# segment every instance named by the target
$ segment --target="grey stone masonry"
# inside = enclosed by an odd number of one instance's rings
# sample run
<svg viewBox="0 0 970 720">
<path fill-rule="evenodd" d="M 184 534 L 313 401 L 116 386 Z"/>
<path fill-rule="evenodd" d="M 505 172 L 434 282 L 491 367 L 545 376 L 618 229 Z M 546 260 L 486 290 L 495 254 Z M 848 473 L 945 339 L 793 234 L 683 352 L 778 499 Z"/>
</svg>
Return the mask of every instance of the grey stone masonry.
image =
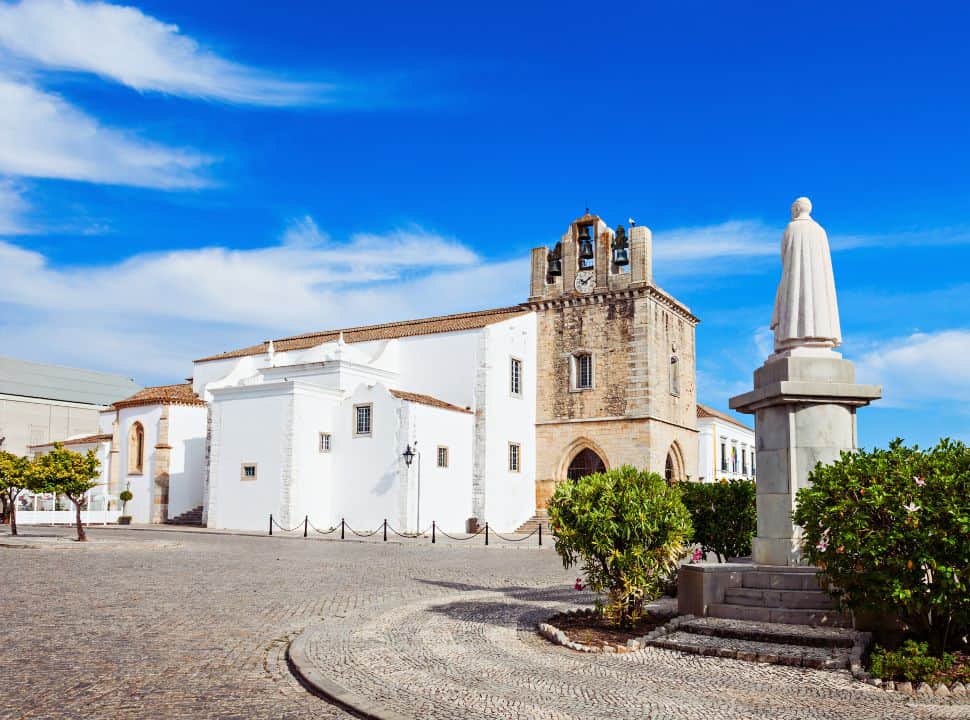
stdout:
<svg viewBox="0 0 970 720">
<path fill-rule="evenodd" d="M 754 374 L 754 390 L 731 399 L 730 406 L 737 411 L 755 415 L 756 447 L 758 462 L 757 503 L 758 525 L 753 551 L 754 562 L 774 565 L 797 565 L 800 560 L 800 533 L 791 518 L 798 489 L 809 485 L 809 475 L 818 463 L 828 464 L 838 459 L 843 451 L 852 451 L 857 447 L 856 409 L 882 396 L 879 386 L 855 384 L 854 365 L 833 352 L 816 352 L 809 355 L 772 356 Z"/>
</svg>

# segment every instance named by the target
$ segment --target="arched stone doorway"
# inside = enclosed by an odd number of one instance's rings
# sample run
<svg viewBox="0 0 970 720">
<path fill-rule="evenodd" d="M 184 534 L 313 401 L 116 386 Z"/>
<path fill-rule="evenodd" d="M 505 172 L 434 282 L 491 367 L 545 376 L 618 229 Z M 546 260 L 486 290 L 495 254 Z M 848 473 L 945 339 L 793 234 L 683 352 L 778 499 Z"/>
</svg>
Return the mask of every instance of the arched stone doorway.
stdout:
<svg viewBox="0 0 970 720">
<path fill-rule="evenodd" d="M 577 479 L 584 476 L 600 472 L 604 472 L 606 468 L 602 459 L 592 450 L 588 448 L 583 448 L 572 460 L 567 470 L 567 479 Z"/>
<path fill-rule="evenodd" d="M 687 479 L 685 473 L 685 464 L 682 451 L 676 440 L 671 446 L 667 454 L 665 464 L 665 478 L 668 483 L 675 482 L 679 482 Z"/>
</svg>

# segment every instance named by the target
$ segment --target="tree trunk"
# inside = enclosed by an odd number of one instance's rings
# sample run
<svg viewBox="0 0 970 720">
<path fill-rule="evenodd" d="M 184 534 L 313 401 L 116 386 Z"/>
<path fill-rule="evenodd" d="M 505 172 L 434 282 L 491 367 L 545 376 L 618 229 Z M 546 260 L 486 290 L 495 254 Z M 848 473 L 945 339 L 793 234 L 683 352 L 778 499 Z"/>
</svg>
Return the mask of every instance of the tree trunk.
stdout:
<svg viewBox="0 0 970 720">
<path fill-rule="evenodd" d="M 79 542 L 83 542 L 87 540 L 81 518 L 81 502 L 71 497 L 70 499 L 75 505 L 76 513 L 77 539 Z"/>
<path fill-rule="evenodd" d="M 16 536 L 18 535 L 16 519 L 16 501 L 10 503 L 9 509 L 10 513 L 9 517 L 10 521 L 11 535 Z"/>
</svg>

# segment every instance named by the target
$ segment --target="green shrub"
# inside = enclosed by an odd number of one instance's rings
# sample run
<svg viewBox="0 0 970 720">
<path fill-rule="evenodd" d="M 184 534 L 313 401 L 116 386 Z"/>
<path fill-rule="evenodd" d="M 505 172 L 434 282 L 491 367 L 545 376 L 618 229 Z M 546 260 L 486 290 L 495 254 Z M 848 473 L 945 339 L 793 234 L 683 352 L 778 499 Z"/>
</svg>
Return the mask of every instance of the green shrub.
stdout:
<svg viewBox="0 0 970 720">
<path fill-rule="evenodd" d="M 700 545 L 703 551 L 715 553 L 720 563 L 731 557 L 744 557 L 751 554 L 751 543 L 757 527 L 755 483 L 747 480 L 735 479 L 709 483 L 682 483 L 683 502 L 690 513 L 694 530 L 693 541 Z"/>
<path fill-rule="evenodd" d="M 608 619 L 622 626 L 629 626 L 641 616 L 644 602 L 656 598 L 686 552 L 692 530 L 689 514 L 683 504 L 678 487 L 669 485 L 657 474 L 624 466 L 613 470 L 559 483 L 548 507 L 551 526 L 555 536 L 555 547 L 566 568 L 581 562 L 587 585 L 593 591 L 608 594 L 602 609 Z"/>
<path fill-rule="evenodd" d="M 870 658 L 870 671 L 873 676 L 886 680 L 918 682 L 933 681 L 938 674 L 950 670 L 954 663 L 954 656 L 944 652 L 941 658 L 930 656 L 927 643 L 918 643 L 913 640 L 907 640 L 897 651 L 888 651 L 877 645 Z"/>
<path fill-rule="evenodd" d="M 816 466 L 810 477 L 812 485 L 798 491 L 794 521 L 804 529 L 803 552 L 810 562 L 819 567 L 835 588 L 834 592 L 849 608 L 897 615 L 915 639 L 928 641 L 931 653 L 938 657 L 951 641 L 970 631 L 970 447 L 945 439 L 928 452 L 904 446 L 898 438 L 886 449 L 845 453 L 831 466 Z"/>
</svg>

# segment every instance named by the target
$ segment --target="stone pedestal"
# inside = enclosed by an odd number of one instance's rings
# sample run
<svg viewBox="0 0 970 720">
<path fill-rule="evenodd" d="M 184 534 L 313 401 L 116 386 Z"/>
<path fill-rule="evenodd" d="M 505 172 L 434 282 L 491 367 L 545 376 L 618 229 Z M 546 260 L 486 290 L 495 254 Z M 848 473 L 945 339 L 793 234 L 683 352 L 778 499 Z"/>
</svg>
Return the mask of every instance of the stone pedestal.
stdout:
<svg viewBox="0 0 970 720">
<path fill-rule="evenodd" d="M 789 354 L 771 356 L 754 374 L 754 390 L 730 399 L 730 407 L 740 412 L 755 415 L 757 462 L 757 535 L 753 543 L 753 560 L 755 564 L 778 565 L 798 565 L 800 560 L 800 534 L 791 517 L 798 489 L 807 486 L 809 474 L 819 462 L 828 464 L 838 459 L 842 451 L 851 451 L 857 447 L 856 410 L 881 396 L 881 387 L 856 384 L 854 365 L 835 352 L 826 350 L 796 350 Z"/>
</svg>

